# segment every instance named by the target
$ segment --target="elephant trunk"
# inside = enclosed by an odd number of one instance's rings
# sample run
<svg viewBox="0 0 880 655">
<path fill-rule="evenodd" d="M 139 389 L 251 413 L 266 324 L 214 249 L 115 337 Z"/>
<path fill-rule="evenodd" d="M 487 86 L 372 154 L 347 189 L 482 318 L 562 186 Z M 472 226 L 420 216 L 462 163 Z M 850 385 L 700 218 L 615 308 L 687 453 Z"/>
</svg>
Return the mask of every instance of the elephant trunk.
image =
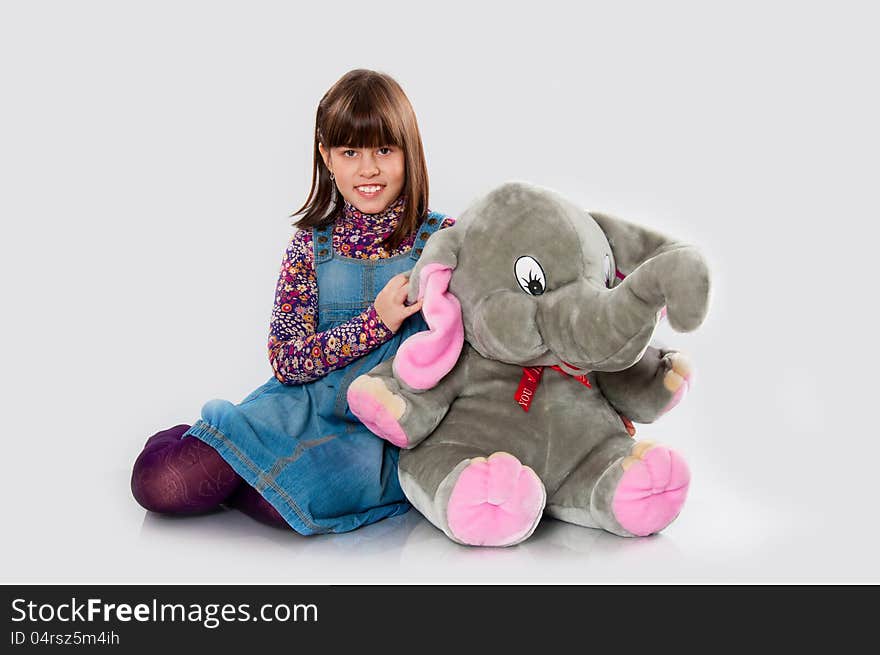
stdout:
<svg viewBox="0 0 880 655">
<path fill-rule="evenodd" d="M 650 341 L 664 305 L 672 328 L 684 332 L 694 330 L 702 323 L 708 309 L 709 277 L 705 261 L 696 249 L 690 246 L 680 245 L 664 251 L 644 262 L 613 289 L 598 289 L 586 279 L 561 290 L 560 297 L 555 299 L 547 313 L 557 318 L 553 321 L 543 321 L 549 329 L 544 335 L 546 343 L 564 360 L 580 368 L 609 371 L 622 370 L 637 362 Z M 558 325 L 559 318 L 564 316 L 563 325 Z"/>
<path fill-rule="evenodd" d="M 689 332 L 698 328 L 706 317 L 709 301 L 709 270 L 704 258 L 695 247 L 687 245 L 680 245 L 663 252 L 649 259 L 624 280 L 620 287 L 629 286 L 633 295 L 654 306 L 658 304 L 667 308 L 667 318 L 672 328 L 679 332 Z"/>
</svg>

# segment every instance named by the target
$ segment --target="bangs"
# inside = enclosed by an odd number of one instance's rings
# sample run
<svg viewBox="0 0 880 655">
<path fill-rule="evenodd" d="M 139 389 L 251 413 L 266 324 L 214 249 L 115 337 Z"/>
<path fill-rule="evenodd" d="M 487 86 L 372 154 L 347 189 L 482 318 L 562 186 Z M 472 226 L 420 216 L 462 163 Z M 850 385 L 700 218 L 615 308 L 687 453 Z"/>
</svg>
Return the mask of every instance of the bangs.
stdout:
<svg viewBox="0 0 880 655">
<path fill-rule="evenodd" d="M 327 116 L 324 136 L 326 140 L 325 146 L 330 147 L 349 146 L 358 148 L 377 147 L 387 145 L 403 147 L 403 130 L 396 112 L 392 111 L 392 104 L 388 98 L 376 97 L 365 97 L 373 94 L 367 93 L 354 96 L 349 103 L 340 103 L 336 111 Z"/>
</svg>

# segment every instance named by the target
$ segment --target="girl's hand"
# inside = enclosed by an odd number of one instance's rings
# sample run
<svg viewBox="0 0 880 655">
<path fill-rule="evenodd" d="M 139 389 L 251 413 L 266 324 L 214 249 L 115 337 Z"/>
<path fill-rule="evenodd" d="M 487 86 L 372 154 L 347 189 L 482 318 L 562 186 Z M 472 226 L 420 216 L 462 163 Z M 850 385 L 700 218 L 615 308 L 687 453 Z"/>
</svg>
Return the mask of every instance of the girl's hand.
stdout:
<svg viewBox="0 0 880 655">
<path fill-rule="evenodd" d="M 422 303 L 421 299 L 408 306 L 404 304 L 408 295 L 409 279 L 406 274 L 401 273 L 391 278 L 384 288 L 378 294 L 374 302 L 374 306 L 379 317 L 386 326 L 393 332 L 397 332 L 404 320 L 421 309 Z"/>
</svg>

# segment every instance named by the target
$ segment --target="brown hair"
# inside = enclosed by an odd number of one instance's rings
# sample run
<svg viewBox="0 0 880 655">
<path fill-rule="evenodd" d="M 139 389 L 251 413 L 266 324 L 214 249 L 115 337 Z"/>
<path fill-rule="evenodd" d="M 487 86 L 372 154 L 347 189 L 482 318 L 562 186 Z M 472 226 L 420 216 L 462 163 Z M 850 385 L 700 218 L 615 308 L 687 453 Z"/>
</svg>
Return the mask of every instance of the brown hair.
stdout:
<svg viewBox="0 0 880 655">
<path fill-rule="evenodd" d="M 387 74 L 365 69 L 356 69 L 345 74 L 322 97 L 316 112 L 313 173 L 311 187 L 305 204 L 290 217 L 304 214 L 294 225 L 301 229 L 326 227 L 335 220 L 343 206 L 344 198 L 338 193 L 320 154 L 319 143 L 326 149 L 341 146 L 360 148 L 393 145 L 403 149 L 405 161 L 405 182 L 401 193 L 406 199 L 405 210 L 396 227 L 382 245 L 388 250 L 398 247 L 405 238 L 417 230 L 428 211 L 428 179 L 423 147 L 415 114 L 407 97 L 398 83 Z"/>
</svg>

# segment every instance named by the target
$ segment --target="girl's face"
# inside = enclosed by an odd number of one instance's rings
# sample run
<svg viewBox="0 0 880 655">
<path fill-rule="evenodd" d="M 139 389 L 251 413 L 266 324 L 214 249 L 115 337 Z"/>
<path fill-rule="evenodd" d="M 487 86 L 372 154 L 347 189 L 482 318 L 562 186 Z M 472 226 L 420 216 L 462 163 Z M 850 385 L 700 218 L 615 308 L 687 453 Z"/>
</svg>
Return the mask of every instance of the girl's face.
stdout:
<svg viewBox="0 0 880 655">
<path fill-rule="evenodd" d="M 343 198 L 363 213 L 372 214 L 381 212 L 398 198 L 403 188 L 405 179 L 405 163 L 403 149 L 397 146 L 383 146 L 372 148 L 356 148 L 342 146 L 325 149 L 322 143 L 318 146 L 326 166 L 335 177 L 335 183 Z"/>
</svg>

